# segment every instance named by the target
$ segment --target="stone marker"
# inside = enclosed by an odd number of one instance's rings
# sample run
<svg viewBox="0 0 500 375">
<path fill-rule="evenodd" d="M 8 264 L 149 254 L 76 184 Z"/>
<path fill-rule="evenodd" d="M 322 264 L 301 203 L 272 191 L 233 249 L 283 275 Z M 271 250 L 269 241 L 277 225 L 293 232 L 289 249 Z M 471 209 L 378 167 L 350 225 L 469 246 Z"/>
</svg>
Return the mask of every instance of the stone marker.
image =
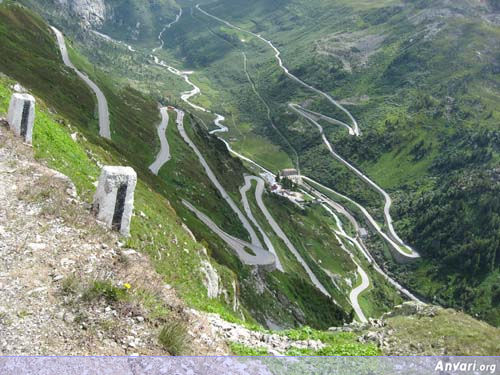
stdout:
<svg viewBox="0 0 500 375">
<path fill-rule="evenodd" d="M 137 174 L 132 168 L 128 167 L 104 166 L 98 184 L 97 190 L 94 196 L 93 209 L 97 216 L 98 220 L 103 221 L 108 227 L 118 231 L 125 236 L 129 236 L 130 232 L 130 225 L 134 202 L 134 195 L 137 179 Z"/>
<path fill-rule="evenodd" d="M 7 119 L 11 129 L 13 130 L 16 135 L 22 137 L 26 143 L 32 143 L 32 137 L 35 114 L 35 100 L 30 94 L 14 93 L 11 98 Z"/>
</svg>

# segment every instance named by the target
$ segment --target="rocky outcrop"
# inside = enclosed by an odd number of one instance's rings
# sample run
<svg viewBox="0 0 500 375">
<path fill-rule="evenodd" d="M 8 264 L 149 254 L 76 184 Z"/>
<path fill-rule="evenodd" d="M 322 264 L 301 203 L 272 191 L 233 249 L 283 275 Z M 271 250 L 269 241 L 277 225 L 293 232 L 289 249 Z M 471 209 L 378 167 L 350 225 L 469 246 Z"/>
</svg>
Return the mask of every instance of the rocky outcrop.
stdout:
<svg viewBox="0 0 500 375">
<path fill-rule="evenodd" d="M 382 316 L 382 321 L 387 319 L 398 316 L 405 316 L 403 317 L 413 316 L 418 318 L 423 317 L 435 317 L 440 307 L 437 306 L 414 302 L 406 302 L 401 305 L 395 306 L 392 311 L 387 313 Z"/>
<path fill-rule="evenodd" d="M 210 298 L 217 298 L 221 294 L 221 290 L 219 288 L 219 282 L 220 284 L 219 276 L 216 270 L 212 265 L 208 259 L 202 259 L 201 262 L 201 266 L 200 270 L 203 274 L 205 278 L 204 277 L 203 283 L 207 290 L 207 296 Z"/>
<path fill-rule="evenodd" d="M 219 315 L 203 313 L 191 310 L 191 313 L 199 316 L 200 320 L 204 321 L 209 324 L 213 333 L 218 336 L 231 343 L 238 343 L 250 348 L 257 348 L 266 350 L 271 355 L 283 355 L 292 349 L 308 349 L 318 351 L 326 346 L 320 340 L 293 340 L 284 335 L 279 335 L 275 333 L 262 332 L 250 330 L 237 324 L 228 322 L 222 319 Z"/>
<path fill-rule="evenodd" d="M 103 25 L 108 15 L 106 5 L 104 0 L 55 0 L 62 11 L 66 11 L 69 15 L 78 19 L 81 26 L 86 29 L 93 28 L 98 28 Z"/>
</svg>

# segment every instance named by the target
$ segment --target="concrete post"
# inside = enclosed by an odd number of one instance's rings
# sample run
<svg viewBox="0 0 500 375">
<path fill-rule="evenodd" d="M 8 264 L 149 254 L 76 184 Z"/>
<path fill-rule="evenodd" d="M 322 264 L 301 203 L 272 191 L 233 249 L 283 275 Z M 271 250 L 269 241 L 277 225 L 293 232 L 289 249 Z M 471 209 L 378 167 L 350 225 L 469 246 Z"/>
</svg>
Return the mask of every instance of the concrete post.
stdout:
<svg viewBox="0 0 500 375">
<path fill-rule="evenodd" d="M 94 196 L 93 209 L 96 214 L 98 219 L 106 224 L 110 228 L 118 231 L 125 236 L 130 236 L 130 224 L 133 210 L 134 200 L 134 195 L 137 179 L 136 173 L 132 168 L 128 167 L 104 166 L 98 184 L 97 190 Z"/>
<path fill-rule="evenodd" d="M 7 119 L 11 129 L 18 136 L 22 137 L 26 143 L 32 143 L 32 136 L 35 117 L 35 100 L 30 94 L 14 93 L 11 98 Z"/>
</svg>

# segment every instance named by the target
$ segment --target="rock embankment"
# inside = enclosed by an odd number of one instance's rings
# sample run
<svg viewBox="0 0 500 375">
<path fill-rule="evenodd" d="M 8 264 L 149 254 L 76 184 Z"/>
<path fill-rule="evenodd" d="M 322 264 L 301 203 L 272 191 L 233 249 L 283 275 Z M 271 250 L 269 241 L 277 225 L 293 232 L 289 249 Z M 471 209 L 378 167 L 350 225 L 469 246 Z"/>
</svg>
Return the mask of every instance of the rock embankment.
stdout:
<svg viewBox="0 0 500 375">
<path fill-rule="evenodd" d="M 198 316 L 206 322 L 210 326 L 213 333 L 229 342 L 238 343 L 250 348 L 255 348 L 264 349 L 271 355 L 285 355 L 290 349 L 308 349 L 318 351 L 326 346 L 320 340 L 309 340 L 295 341 L 283 335 L 279 335 L 275 333 L 262 332 L 250 330 L 237 324 L 231 323 L 221 319 L 219 315 L 213 314 L 200 313 L 192 310 L 191 313 Z"/>
</svg>

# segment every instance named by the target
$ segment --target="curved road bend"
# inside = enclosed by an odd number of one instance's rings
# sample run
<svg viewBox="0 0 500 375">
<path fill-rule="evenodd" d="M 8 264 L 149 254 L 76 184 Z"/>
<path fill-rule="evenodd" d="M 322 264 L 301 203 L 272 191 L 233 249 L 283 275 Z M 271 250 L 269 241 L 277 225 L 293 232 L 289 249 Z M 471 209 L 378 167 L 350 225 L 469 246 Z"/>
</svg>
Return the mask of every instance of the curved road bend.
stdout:
<svg viewBox="0 0 500 375">
<path fill-rule="evenodd" d="M 55 27 L 51 26 L 52 29 L 56 36 L 60 51 L 61 51 L 62 59 L 64 64 L 75 71 L 78 76 L 87 84 L 96 95 L 98 103 L 99 131 L 100 136 L 107 139 L 111 140 L 110 126 L 109 111 L 107 101 L 103 93 L 95 83 L 88 78 L 88 76 L 81 72 L 74 66 L 69 57 L 63 34 Z"/>
<path fill-rule="evenodd" d="M 249 265 L 268 266 L 274 268 L 276 265 L 276 259 L 272 253 L 260 247 L 234 237 L 228 234 L 221 229 L 206 215 L 197 209 L 192 204 L 182 199 L 182 203 L 197 216 L 199 220 L 200 220 L 215 233 L 230 247 L 236 252 L 239 259 L 245 264 Z M 250 254 L 245 248 L 250 249 L 255 255 Z"/>
<path fill-rule="evenodd" d="M 364 314 L 359 304 L 359 296 L 366 290 L 370 287 L 370 280 L 367 274 L 364 270 L 355 259 L 354 255 L 346 248 L 340 237 L 336 233 L 336 238 L 341 247 L 350 257 L 353 263 L 356 265 L 358 274 L 361 279 L 361 284 L 350 291 L 349 299 L 354 310 L 358 318 L 362 323 L 367 322 L 366 316 Z"/>
<path fill-rule="evenodd" d="M 337 235 L 346 239 L 354 246 L 357 247 L 370 264 L 372 264 L 375 270 L 396 289 L 410 299 L 416 302 L 423 303 L 414 295 L 393 279 L 383 271 L 365 247 L 360 237 L 355 238 L 348 236 L 344 230 L 338 217 L 330 208 L 331 207 L 341 214 L 345 214 L 343 212 L 345 209 L 341 206 L 343 211 L 338 211 L 336 207 L 338 204 L 320 193 L 313 189 L 316 196 L 324 202 L 322 205 L 328 213 L 332 215 L 340 225 L 338 224 L 339 231 L 335 231 Z M 359 225 L 356 221 L 355 227 L 359 229 Z M 325 188 L 331 190 L 331 189 L 325 187 L 320 184 L 317 184 Z M 350 215 L 354 220 L 354 218 Z"/>
<path fill-rule="evenodd" d="M 355 135 L 352 130 L 352 129 L 349 125 L 344 122 L 330 117 L 325 115 L 305 108 L 297 104 L 294 104 L 303 111 L 309 113 L 335 125 L 339 125 L 345 127 L 346 127 L 349 132 L 350 135 Z"/>
<path fill-rule="evenodd" d="M 181 71 L 169 65 L 165 62 L 154 55 L 151 55 L 155 63 L 156 64 L 165 68 L 171 73 L 184 79 L 185 82 L 193 88 L 191 91 L 181 92 L 181 100 L 182 100 L 193 108 L 202 112 L 209 113 L 213 112 L 195 104 L 190 101 L 191 98 L 201 93 L 200 88 L 190 81 L 189 76 L 195 72 L 191 71 Z M 166 25 L 157 38 L 160 42 L 160 46 L 152 50 L 152 54 L 164 47 L 163 33 L 173 25 L 179 21 L 183 13 L 180 7 L 179 13 L 174 21 Z M 225 117 L 214 112 L 215 118 L 214 123 L 217 128 L 209 133 L 214 134 L 220 132 L 227 132 L 228 128 L 221 123 L 225 121 Z"/>
<path fill-rule="evenodd" d="M 228 132 L 229 130 L 226 126 L 222 124 L 222 121 L 225 121 L 225 117 L 219 114 L 214 114 L 216 115 L 216 119 L 214 120 L 214 124 L 219 128 L 209 132 L 209 134 L 212 134 Z"/>
<path fill-rule="evenodd" d="M 340 237 L 343 237 L 354 245 L 358 245 L 356 240 L 348 236 L 344 229 L 341 221 L 337 215 L 325 204 L 321 206 L 331 215 L 335 218 L 338 229 L 335 232 L 335 236 L 340 246 L 350 257 L 352 261 L 357 267 L 357 271 L 361 279 L 361 284 L 357 287 L 351 290 L 349 297 L 352 306 L 358 317 L 361 322 L 368 322 L 359 304 L 359 295 L 369 288 L 370 282 L 368 275 L 358 262 L 357 262 L 353 253 L 349 251 Z M 358 247 L 365 256 L 367 256 L 362 248 Z M 367 260 L 371 263 L 370 259 Z"/>
<path fill-rule="evenodd" d="M 276 259 L 276 267 L 279 271 L 284 272 L 284 269 L 280 261 L 277 253 L 271 241 L 266 233 L 255 218 L 251 210 L 249 202 L 247 196 L 247 192 L 251 189 L 253 180 L 258 181 L 258 178 L 254 176 L 245 176 L 245 184 L 240 188 L 240 192 L 242 199 L 242 203 L 244 207 L 245 212 L 247 216 L 261 234 L 267 248 L 274 255 Z M 257 190 L 256 189 L 255 196 L 256 200 L 262 199 L 262 190 L 259 197 Z"/>
<path fill-rule="evenodd" d="M 397 243 L 392 240 L 386 233 L 382 231 L 380 227 L 376 221 L 366 209 L 361 205 L 350 198 L 332 189 L 325 186 L 310 178 L 306 176 L 301 176 L 303 180 L 308 181 L 321 187 L 326 190 L 330 191 L 331 193 L 335 194 L 344 199 L 355 205 L 362 213 L 374 228 L 386 241 L 386 242 L 400 254 L 408 258 L 413 259 L 418 258 L 418 255 L 411 255 L 407 253 L 402 251 Z M 322 198 L 328 205 L 329 201 Z"/>
<path fill-rule="evenodd" d="M 187 83 L 193 87 L 193 91 L 182 93 L 181 98 L 184 101 L 194 108 L 202 111 L 207 113 L 207 110 L 194 104 L 194 103 L 189 102 L 189 98 L 202 92 L 200 89 L 190 81 L 188 76 L 192 72 L 181 72 L 173 67 L 169 66 L 164 62 L 159 60 L 156 56 L 153 56 L 155 61 L 157 64 L 167 68 L 170 72 L 183 78 Z M 231 153 L 240 158 L 263 170 L 268 173 L 274 174 L 268 170 L 252 160 L 238 153 L 232 149 L 228 142 L 221 138 L 220 139 L 224 142 L 227 148 Z M 412 295 L 390 278 L 377 266 L 376 267 L 384 276 L 389 281 L 398 289 L 405 291 L 408 294 Z M 179 111 L 178 113 L 178 118 L 177 123 L 178 127 L 182 126 L 182 131 L 184 131 L 183 126 L 183 119 L 184 112 L 179 120 Z M 354 129 L 351 129 L 350 133 L 355 133 Z M 281 61 L 279 57 L 279 50 L 277 58 Z M 355 119 L 353 119 L 355 124 L 357 125 Z M 258 38 L 263 39 L 259 35 Z M 220 21 L 225 23 L 225 21 L 221 20 Z M 220 127 L 218 123 L 215 124 Z M 275 259 L 279 262 L 278 258 Z M 202 10 L 198 7 L 202 13 Z M 158 38 L 161 39 L 161 36 Z M 358 133 L 359 136 L 359 130 Z"/>
<path fill-rule="evenodd" d="M 389 276 L 381 269 L 363 244 L 361 238 L 356 239 L 348 236 L 345 233 L 345 238 L 352 242 L 362 253 L 364 257 L 368 260 L 368 262 L 373 264 L 376 271 L 386 279 L 393 287 L 412 300 L 423 303 L 415 296 L 405 288 Z M 310 186 L 307 186 L 317 198 L 324 202 L 324 207 L 327 205 L 333 208 L 338 212 L 348 218 L 352 222 L 358 233 L 361 227 L 354 217 L 342 206 L 330 199 L 320 192 Z M 266 172 L 274 176 L 274 174 L 259 164 L 233 150 L 228 143 L 224 141 L 228 149 L 232 154 L 241 159 L 248 162 Z M 336 194 L 340 194 L 303 175 L 302 179 L 310 179 L 308 180 Z M 369 214 L 365 209 L 364 214 Z M 326 210 L 331 213 L 331 210 Z M 349 198 L 345 197 L 346 199 L 350 200 Z"/>
<path fill-rule="evenodd" d="M 385 271 L 380 268 L 375 260 L 368 251 L 359 237 L 355 238 L 349 237 L 342 228 L 341 236 L 343 236 L 359 249 L 368 262 L 373 264 L 375 270 L 389 282 L 393 287 L 412 300 L 417 302 L 424 303 L 405 288 L 385 273 Z M 352 222 L 358 233 L 361 227 L 354 217 L 342 206 L 330 199 L 320 192 L 308 185 L 307 187 L 312 191 L 314 195 L 324 203 L 323 206 L 326 207 L 330 206 L 338 212 L 346 217 Z M 248 162 L 266 172 L 274 176 L 274 174 L 259 164 L 233 150 L 227 142 L 225 142 L 228 149 L 232 154 L 239 158 Z M 312 182 L 325 189 L 341 196 L 341 194 L 305 176 L 302 176 L 303 179 L 307 179 Z M 332 213 L 331 209 L 327 209 L 328 213 Z M 369 215 L 370 214 L 366 211 L 362 213 Z M 364 208 L 359 205 L 360 210 Z M 351 200 L 349 198 L 345 197 L 347 200 Z M 357 204 L 353 201 L 354 204 Z"/>
<path fill-rule="evenodd" d="M 154 162 L 149 168 L 153 174 L 157 175 L 162 166 L 171 159 L 169 144 L 166 136 L 166 132 L 168 125 L 169 120 L 169 116 L 167 107 L 161 107 L 160 111 L 162 119 L 160 124 L 157 129 L 158 136 L 160 140 L 161 147 L 159 152 Z"/>
<path fill-rule="evenodd" d="M 401 285 L 385 273 L 385 271 L 381 269 L 375 260 L 368 251 L 364 245 L 358 234 L 357 239 L 350 237 L 345 233 L 345 238 L 352 242 L 358 248 L 369 263 L 372 263 L 376 271 L 382 276 L 396 289 L 413 301 L 423 303 L 423 302 Z M 315 189 L 311 186 L 307 185 L 313 194 L 324 203 L 324 208 L 326 204 L 331 207 L 341 214 L 348 218 L 348 220 L 352 222 L 358 233 L 361 227 L 354 217 L 342 206 Z M 233 150 L 226 140 L 221 139 L 226 145 L 230 153 L 243 160 L 248 162 L 258 168 L 271 175 L 276 176 L 271 172 L 256 162 Z M 316 184 L 321 187 L 350 201 L 357 206 L 368 219 L 371 217 L 364 207 L 335 191 L 303 175 L 302 178 Z M 391 239 L 386 236 L 384 232 L 378 232 L 390 243 Z M 327 211 L 331 213 L 332 211 L 328 209 Z M 373 219 L 372 217 L 372 221 L 377 224 Z"/>
<path fill-rule="evenodd" d="M 191 140 L 184 129 L 184 112 L 176 108 L 177 118 L 177 127 L 181 136 L 184 140 L 192 149 L 197 156 L 205 171 L 210 180 L 233 211 L 238 217 L 244 228 L 246 229 L 250 236 L 252 245 L 262 248 L 262 245 L 255 231 L 247 219 L 225 190 L 218 180 L 206 161 L 197 147 Z"/>
<path fill-rule="evenodd" d="M 369 262 L 373 264 L 376 271 L 381 275 L 392 285 L 403 294 L 412 300 L 418 302 L 422 302 L 404 287 L 390 277 L 383 271 L 365 248 L 360 238 L 356 239 L 346 236 L 362 253 Z M 349 214 L 347 210 L 343 207 L 312 187 L 308 186 L 317 198 L 337 210 L 341 214 L 347 217 L 352 222 L 358 233 L 359 233 L 360 226 L 352 215 Z M 264 171 L 265 172 L 275 176 L 273 173 L 256 162 L 233 150 L 227 141 L 220 138 L 225 144 L 230 153 Z M 305 176 L 302 176 L 303 179 L 310 179 L 308 180 L 336 194 L 340 194 L 325 186 Z M 369 216 L 369 213 L 361 206 L 359 206 L 363 213 Z M 345 197 L 347 200 L 351 200 L 349 198 Z M 384 236 L 386 234 L 380 233 Z M 336 209 L 340 208 L 340 210 Z"/>
</svg>

